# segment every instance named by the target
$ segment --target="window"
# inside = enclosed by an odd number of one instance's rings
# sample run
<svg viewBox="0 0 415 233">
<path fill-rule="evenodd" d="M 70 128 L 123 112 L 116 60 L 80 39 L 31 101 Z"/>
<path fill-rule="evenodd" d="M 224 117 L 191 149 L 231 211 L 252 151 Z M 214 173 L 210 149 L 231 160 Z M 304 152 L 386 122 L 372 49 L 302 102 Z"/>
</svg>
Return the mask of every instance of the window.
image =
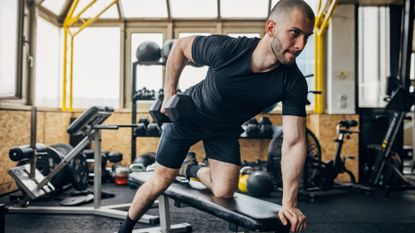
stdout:
<svg viewBox="0 0 415 233">
<path fill-rule="evenodd" d="M 61 56 L 61 44 L 60 29 L 42 18 L 37 17 L 37 22 L 36 59 L 36 71 L 35 94 L 35 102 L 36 106 L 47 107 L 53 107 L 57 108 L 60 107 L 61 89 L 62 84 L 61 82 L 63 73 L 58 69 L 62 66 Z"/>
<path fill-rule="evenodd" d="M 179 80 L 179 86 L 178 88 L 182 91 L 183 91 L 192 86 L 198 83 L 205 78 L 208 68 L 207 66 L 199 67 L 195 67 L 187 65 L 183 70 L 181 76 Z M 202 33 L 182 32 L 184 33 L 179 33 L 179 38 L 195 35 L 210 35 L 210 33 Z"/>
<path fill-rule="evenodd" d="M 84 12 L 81 15 L 82 18 L 90 18 L 94 17 L 100 12 L 112 3 L 112 1 L 110 0 L 99 0 L 101 1 L 97 1 L 92 5 Z M 116 4 L 113 4 L 110 8 L 105 11 L 100 17 L 101 18 L 118 18 L 118 13 L 116 8 Z M 76 8 L 75 9 L 73 16 L 75 16 L 81 12 L 91 1 L 89 0 L 80 0 Z"/>
<path fill-rule="evenodd" d="M 359 7 L 359 70 L 358 83 L 359 107 L 370 107 L 372 108 L 385 107 L 387 103 L 383 100 L 385 96 L 386 78 L 389 74 L 389 63 L 388 59 L 389 47 L 389 34 L 388 30 L 389 14 L 388 8 L 384 7 Z"/>
<path fill-rule="evenodd" d="M 268 15 L 268 8 L 269 0 L 258 0 L 254 1 L 248 0 L 221 0 L 221 16 L 224 18 L 266 18 Z"/>
<path fill-rule="evenodd" d="M 92 105 L 98 105 L 111 106 L 115 108 L 119 107 L 120 83 L 120 28 L 116 27 L 98 27 L 96 28 L 87 28 L 75 37 L 74 44 L 74 58 L 73 95 L 73 104 L 74 108 L 86 108 Z"/>
<path fill-rule="evenodd" d="M 197 18 L 212 18 L 217 17 L 217 0 L 170 0 L 171 11 L 172 17 L 179 18 L 190 18 L 188 17 Z"/>
<path fill-rule="evenodd" d="M 136 72 L 137 76 L 136 85 L 138 91 L 144 87 L 149 90 L 153 90 L 157 93 L 159 89 L 163 87 L 163 81 L 162 83 L 163 73 L 163 67 L 160 65 L 152 65 L 148 66 L 144 65 L 138 65 Z M 137 61 L 136 56 L 136 49 L 142 42 L 147 41 L 152 41 L 156 43 L 161 47 L 163 43 L 163 33 L 132 33 L 131 36 L 131 61 L 133 62 Z"/>
<path fill-rule="evenodd" d="M 60 15 L 63 9 L 64 5 L 67 0 L 45 0 L 42 4 L 42 6 L 46 8 L 52 12 L 56 15 Z"/>
<path fill-rule="evenodd" d="M 251 38 L 252 37 L 258 37 L 259 39 L 260 35 L 259 33 L 229 33 L 226 35 L 233 37 L 247 37 Z"/>
<path fill-rule="evenodd" d="M 12 98 L 17 97 L 18 93 L 18 79 L 19 79 L 17 71 L 19 68 L 18 63 L 18 46 L 20 46 L 18 42 L 19 26 L 19 1 L 0 0 L 0 61 L 0 98 Z"/>
<path fill-rule="evenodd" d="M 126 17 L 136 18 L 145 17 L 167 17 L 167 7 L 166 0 L 150 0 L 152 1 L 144 0 L 122 0 L 121 3 L 123 7 L 124 13 Z"/>
<path fill-rule="evenodd" d="M 314 91 L 315 89 L 314 84 L 314 64 L 315 58 L 314 60 L 315 55 L 314 48 L 314 37 L 313 35 L 308 38 L 308 41 L 305 47 L 301 53 L 296 59 L 296 62 L 298 66 L 301 71 L 305 76 L 312 75 L 311 77 L 306 78 L 306 79 L 308 86 L 308 90 L 310 91 Z M 308 97 L 309 102 L 310 100 L 310 105 L 313 106 L 315 98 L 314 98 L 313 94 L 309 94 Z"/>
</svg>

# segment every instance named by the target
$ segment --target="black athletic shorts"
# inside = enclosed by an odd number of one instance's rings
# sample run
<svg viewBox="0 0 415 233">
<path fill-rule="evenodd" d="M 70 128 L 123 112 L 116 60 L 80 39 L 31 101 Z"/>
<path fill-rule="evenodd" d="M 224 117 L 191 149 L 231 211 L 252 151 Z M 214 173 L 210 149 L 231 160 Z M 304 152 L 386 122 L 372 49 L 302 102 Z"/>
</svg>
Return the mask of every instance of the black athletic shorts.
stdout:
<svg viewBox="0 0 415 233">
<path fill-rule="evenodd" d="M 176 169 L 180 168 L 191 146 L 202 139 L 207 159 L 208 158 L 218 160 L 223 162 L 235 164 L 240 166 L 241 163 L 240 158 L 240 154 L 239 137 L 242 130 L 216 131 L 204 128 L 195 124 L 191 124 L 184 122 L 175 122 L 163 125 L 164 129 L 157 149 L 156 157 L 156 161 L 160 164 L 167 167 Z"/>
</svg>

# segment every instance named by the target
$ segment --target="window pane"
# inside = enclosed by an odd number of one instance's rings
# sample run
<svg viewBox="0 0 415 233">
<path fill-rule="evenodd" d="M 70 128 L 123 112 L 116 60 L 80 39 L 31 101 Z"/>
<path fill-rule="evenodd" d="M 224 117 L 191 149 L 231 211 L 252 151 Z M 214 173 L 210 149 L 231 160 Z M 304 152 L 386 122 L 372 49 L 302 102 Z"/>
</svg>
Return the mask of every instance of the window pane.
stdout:
<svg viewBox="0 0 415 233">
<path fill-rule="evenodd" d="M 268 15 L 268 6 L 269 0 L 254 0 L 256 1 L 250 0 L 221 0 L 221 16 L 224 18 L 266 18 Z"/>
<path fill-rule="evenodd" d="M 137 86 L 136 90 L 140 90 L 144 87 L 149 90 L 153 90 L 157 93 L 162 87 L 163 67 L 160 65 L 154 65 L 148 66 L 142 65 L 138 65 L 136 70 L 137 78 L 136 80 Z M 156 43 L 161 47 L 163 43 L 163 33 L 133 33 L 131 36 L 131 61 L 136 62 L 136 50 L 139 45 L 145 41 L 152 41 Z"/>
<path fill-rule="evenodd" d="M 254 37 L 258 37 L 259 39 L 260 35 L 259 33 L 229 33 L 226 35 L 233 37 L 247 37 L 251 38 Z"/>
<path fill-rule="evenodd" d="M 306 78 L 307 83 L 308 85 L 308 89 L 309 91 L 313 91 L 315 90 L 314 83 L 314 64 L 315 58 L 314 60 L 315 55 L 314 46 L 314 36 L 310 36 L 306 45 L 304 49 L 301 53 L 296 59 L 296 62 L 303 75 L 307 76 L 308 75 L 313 75 L 310 77 Z M 311 104 L 309 105 L 313 106 L 314 104 L 314 95 L 312 94 L 308 94 L 308 100 L 309 100 Z"/>
<path fill-rule="evenodd" d="M 46 0 L 42 3 L 42 7 L 43 6 L 55 14 L 59 16 L 63 9 L 63 7 L 64 5 L 67 0 Z"/>
<path fill-rule="evenodd" d="M 109 6 L 112 1 L 113 0 L 100 0 L 98 1 L 97 1 L 90 7 L 81 15 L 81 18 L 90 18 L 94 17 L 106 7 Z M 105 11 L 100 17 L 101 18 L 118 18 L 118 13 L 116 8 L 116 4 L 113 4 L 110 8 Z M 75 16 L 88 5 L 91 1 L 92 0 L 80 0 L 74 12 L 74 16 Z"/>
<path fill-rule="evenodd" d="M 190 87 L 198 83 L 205 78 L 208 68 L 207 66 L 199 67 L 195 67 L 188 65 L 183 69 L 183 70 L 179 80 L 179 86 L 178 88 L 182 91 L 184 91 Z M 179 38 L 195 35 L 210 35 L 210 33 L 195 33 L 187 32 L 185 33 L 179 33 Z"/>
<path fill-rule="evenodd" d="M 18 20 L 18 1 L 0 0 L 0 68 L 0 97 L 13 97 L 16 95 L 17 75 L 16 73 L 17 69 L 17 62 Z"/>
<path fill-rule="evenodd" d="M 163 17 L 167 18 L 167 9 L 166 0 L 150 0 L 152 1 L 144 0 L 123 0 L 121 1 L 125 17 Z"/>
<path fill-rule="evenodd" d="M 306 4 L 307 2 L 308 4 L 313 10 L 316 15 L 317 13 L 318 1 L 320 0 L 305 0 Z M 272 0 L 272 4 L 271 7 L 272 7 L 280 0 Z M 326 1 L 322 1 L 322 7 L 324 6 L 323 3 L 324 5 Z"/>
<path fill-rule="evenodd" d="M 386 74 L 389 63 L 386 56 L 389 52 L 386 51 L 389 47 L 386 42 L 390 39 L 387 38 L 388 33 L 385 32 L 387 20 L 381 18 L 388 18 L 386 8 L 374 7 L 360 7 L 359 10 L 359 90 L 359 107 L 374 107 L 374 108 L 386 106 L 386 102 L 383 100 L 385 96 Z"/>
<path fill-rule="evenodd" d="M 73 93 L 74 97 L 73 102 L 74 108 L 86 108 L 95 105 L 113 106 L 115 108 L 119 107 L 120 71 L 120 29 L 113 27 L 109 28 L 87 28 L 76 37 L 74 43 L 74 64 Z"/>
<path fill-rule="evenodd" d="M 201 18 L 205 17 L 212 18 L 217 17 L 217 0 L 170 0 L 170 4 L 172 17 L 179 18 L 189 18 L 187 17 L 196 18 Z"/>
<path fill-rule="evenodd" d="M 40 17 L 37 17 L 36 63 L 36 72 L 35 95 L 35 100 L 36 106 L 47 107 L 53 107 L 57 108 L 60 106 L 61 90 L 61 82 L 62 74 L 59 68 L 61 64 L 60 43 L 60 29 L 47 21 Z"/>
</svg>

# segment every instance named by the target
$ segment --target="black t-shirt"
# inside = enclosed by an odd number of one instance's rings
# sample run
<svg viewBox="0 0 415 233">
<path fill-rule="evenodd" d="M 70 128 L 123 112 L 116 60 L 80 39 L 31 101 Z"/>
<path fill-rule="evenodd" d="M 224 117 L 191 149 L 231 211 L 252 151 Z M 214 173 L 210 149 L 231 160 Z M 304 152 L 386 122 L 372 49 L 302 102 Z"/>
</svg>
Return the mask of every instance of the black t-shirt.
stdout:
<svg viewBox="0 0 415 233">
<path fill-rule="evenodd" d="M 203 126 L 218 130 L 232 129 L 239 130 L 242 124 L 268 107 L 282 100 L 283 108 L 283 115 L 306 116 L 305 107 L 307 95 L 307 84 L 303 75 L 300 71 L 295 63 L 288 65 L 284 65 L 280 64 L 276 69 L 263 73 L 255 73 L 251 70 L 250 65 L 252 54 L 259 41 L 259 38 L 245 38 L 247 37 L 234 38 L 226 36 L 216 35 L 212 36 L 199 36 L 195 38 L 192 47 L 192 54 L 193 58 L 196 63 L 209 66 L 206 78 L 194 86 L 184 92 L 191 95 L 197 107 L 197 113 L 195 118 L 199 126 Z"/>
</svg>

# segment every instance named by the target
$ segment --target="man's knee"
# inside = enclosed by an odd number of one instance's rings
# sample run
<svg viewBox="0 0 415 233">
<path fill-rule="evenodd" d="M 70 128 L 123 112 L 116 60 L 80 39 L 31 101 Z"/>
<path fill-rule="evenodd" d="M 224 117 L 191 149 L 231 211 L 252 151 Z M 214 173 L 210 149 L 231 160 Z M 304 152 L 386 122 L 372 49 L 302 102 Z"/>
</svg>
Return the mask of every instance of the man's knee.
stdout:
<svg viewBox="0 0 415 233">
<path fill-rule="evenodd" d="M 229 186 L 223 186 L 220 184 L 218 185 L 213 185 L 213 189 L 212 191 L 215 196 L 221 198 L 232 198 L 235 191 L 236 191 L 236 187 Z"/>
<path fill-rule="evenodd" d="M 153 189 L 160 190 L 158 191 L 163 191 L 168 188 L 168 187 L 174 180 L 178 173 L 178 169 L 174 169 L 163 166 L 159 164 L 157 164 L 155 168 L 155 170 L 151 179 L 147 182 L 146 183 L 147 185 L 151 185 Z"/>
</svg>

